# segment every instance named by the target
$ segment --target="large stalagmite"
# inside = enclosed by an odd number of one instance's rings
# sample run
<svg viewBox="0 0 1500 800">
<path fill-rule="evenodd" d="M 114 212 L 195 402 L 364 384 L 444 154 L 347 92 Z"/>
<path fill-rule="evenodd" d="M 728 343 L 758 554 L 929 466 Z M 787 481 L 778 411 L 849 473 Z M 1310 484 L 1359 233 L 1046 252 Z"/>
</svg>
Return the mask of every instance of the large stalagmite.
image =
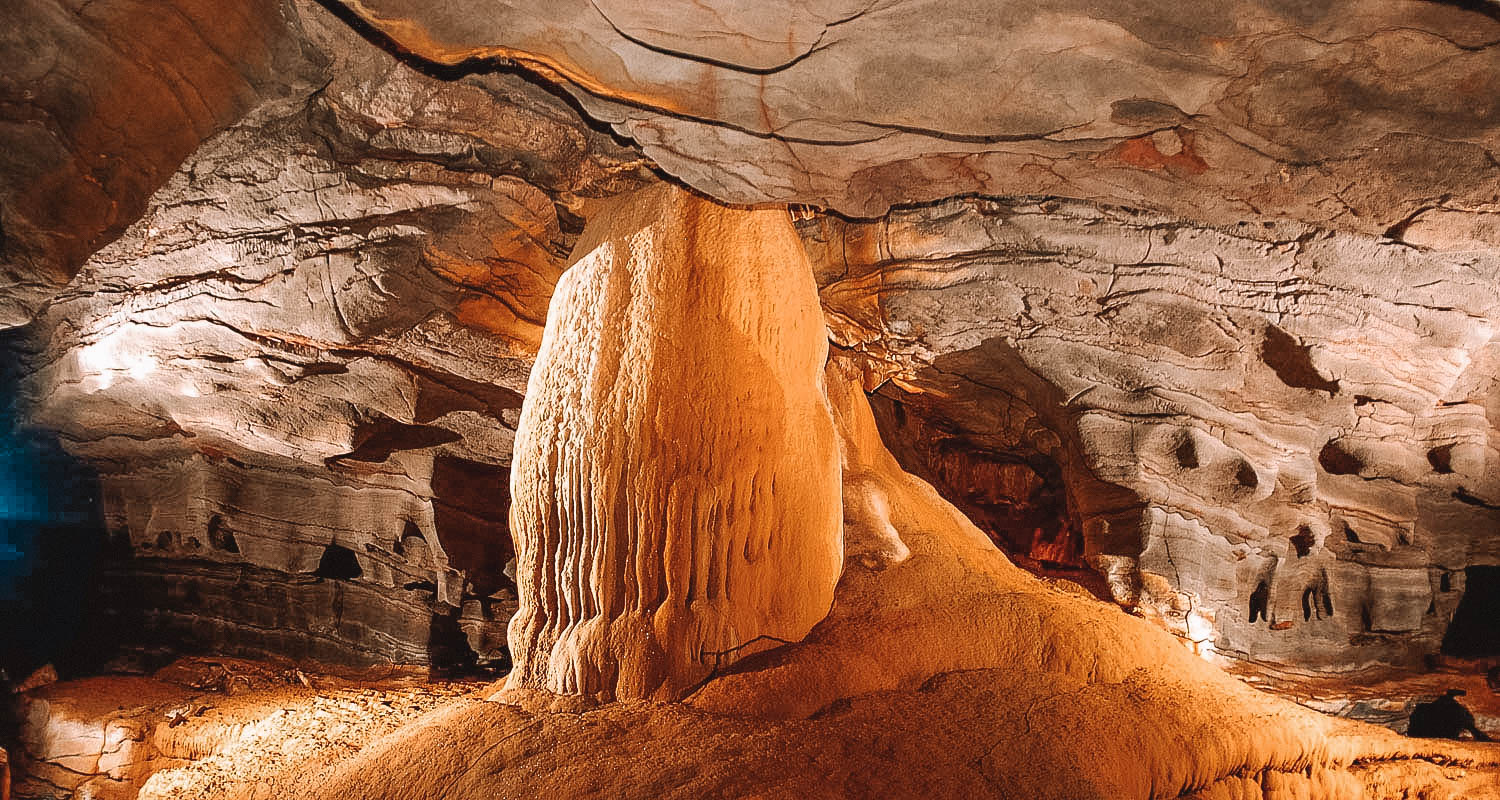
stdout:
<svg viewBox="0 0 1500 800">
<path fill-rule="evenodd" d="M 595 213 L 554 296 L 516 437 L 512 486 L 520 609 L 509 627 L 515 668 L 506 687 L 510 696 L 533 688 L 595 698 L 674 698 L 721 666 L 780 642 L 798 640 L 827 613 L 842 564 L 839 454 L 821 375 L 828 342 L 810 266 L 783 210 L 733 211 L 663 183 L 615 200 Z"/>
</svg>

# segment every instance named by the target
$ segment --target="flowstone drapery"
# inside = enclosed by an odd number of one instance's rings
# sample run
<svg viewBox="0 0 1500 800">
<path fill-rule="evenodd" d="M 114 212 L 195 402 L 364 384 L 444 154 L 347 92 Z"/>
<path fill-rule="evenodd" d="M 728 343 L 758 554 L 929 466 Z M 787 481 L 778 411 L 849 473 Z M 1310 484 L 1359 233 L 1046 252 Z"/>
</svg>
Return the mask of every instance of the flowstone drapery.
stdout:
<svg viewBox="0 0 1500 800">
<path fill-rule="evenodd" d="M 718 668 L 776 643 L 798 640 L 827 613 L 842 563 L 839 455 L 821 375 L 828 341 L 810 265 L 784 210 L 731 210 L 664 183 L 617 199 L 595 213 L 555 294 L 518 428 L 512 476 L 512 519 L 521 605 L 508 636 L 515 661 L 507 692 L 535 689 L 596 698 L 675 698 Z"/>
</svg>

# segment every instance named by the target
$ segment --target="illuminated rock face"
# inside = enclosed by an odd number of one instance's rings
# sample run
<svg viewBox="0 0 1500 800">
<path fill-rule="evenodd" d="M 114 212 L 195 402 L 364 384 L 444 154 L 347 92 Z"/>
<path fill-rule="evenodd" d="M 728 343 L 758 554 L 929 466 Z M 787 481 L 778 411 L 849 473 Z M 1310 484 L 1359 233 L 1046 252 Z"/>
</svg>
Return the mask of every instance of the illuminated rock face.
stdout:
<svg viewBox="0 0 1500 800">
<path fill-rule="evenodd" d="M 806 202 L 861 216 L 879 216 L 892 206 L 965 194 L 1061 197 L 1147 209 L 1215 225 L 1270 217 L 1399 238 L 1421 246 L 1448 248 L 1497 243 L 1494 153 L 1500 143 L 1500 55 L 1493 3 L 1416 0 L 1231 0 L 1195 16 L 1166 0 L 1083 2 L 1076 0 L 904 0 L 876 5 L 852 0 L 553 2 L 541 6 L 457 0 L 349 0 L 342 4 L 411 53 L 441 64 L 473 66 L 490 57 L 522 65 L 571 94 L 586 113 L 629 137 L 675 178 L 725 202 Z M 55 0 L 27 0 L 14 11 L 29 33 L 0 40 L 5 63 L 15 65 L 0 82 L 0 96 L 24 124 L 0 134 L 0 203 L 7 240 L 0 325 L 20 324 L 97 248 L 121 232 L 180 158 L 259 99 L 282 94 L 299 35 L 290 4 L 257 0 L 221 14 L 219 3 L 173 0 L 170 12 L 143 14 L 128 0 L 89 3 L 84 11 Z M 421 150 L 440 140 L 387 142 Z M 158 113 L 134 113 L 149 102 Z"/>
<path fill-rule="evenodd" d="M 939 422 L 955 448 L 1059 464 L 1067 526 L 1079 536 L 1075 549 L 1111 580 L 1116 599 L 1156 616 L 1203 647 L 1257 660 L 1339 669 L 1396 661 L 1414 663 L 1435 650 L 1460 600 L 1465 567 L 1500 560 L 1494 465 L 1500 438 L 1494 395 L 1494 334 L 1500 324 L 1500 260 L 1490 251 L 1446 253 L 1293 225 L 1204 228 L 1160 217 L 1051 201 L 1035 205 L 974 200 L 904 211 L 869 225 L 826 219 L 803 228 L 825 285 L 821 292 L 838 343 L 863 357 L 886 407 L 888 436 L 911 438 L 916 426 L 897 422 L 898 414 Z M 983 481 L 981 474 L 945 478 L 939 465 L 928 473 L 960 498 Z"/>
<path fill-rule="evenodd" d="M 1092 565 L 1112 582 L 1115 595 L 1208 647 L 1257 660 L 1340 668 L 1431 653 L 1464 590 L 1464 567 L 1500 563 L 1495 506 L 1496 361 L 1493 65 L 1500 23 L 1475 4 L 1343 0 L 1322 4 L 1231 2 L 1221 19 L 1184 19 L 1175 4 L 1027 4 L 760 4 L 753 15 L 719 3 L 587 4 L 488 14 L 463 3 L 349 3 L 415 52 L 441 59 L 500 53 L 577 95 L 584 112 L 637 139 L 621 144 L 526 78 L 485 64 L 416 70 L 312 3 L 250 3 L 227 17 L 187 0 L 148 31 L 129 3 L 100 0 L 78 10 L 27 0 L 25 35 L 0 35 L 7 127 L 0 131 L 0 327 L 29 320 L 23 417 L 100 471 L 105 515 L 129 561 L 107 573 L 114 597 L 172 633 L 205 629 L 217 645 L 361 660 L 424 660 L 434 614 L 498 657 L 513 599 L 505 572 L 512 439 L 553 287 L 588 215 L 584 200 L 638 187 L 650 153 L 669 174 L 722 200 L 798 200 L 859 212 L 970 191 L 1054 197 L 1036 202 L 951 201 L 858 224 L 819 219 L 802 228 L 836 342 L 865 359 L 878 415 L 903 465 L 935 481 L 1000 541 L 1039 560 Z M 322 611 L 292 615 L 276 593 L 291 585 Z"/>
<path fill-rule="evenodd" d="M 308 51 L 290 95 L 258 104 L 231 128 L 206 140 L 151 198 L 142 218 L 91 258 L 25 337 L 24 421 L 58 434 L 67 449 L 99 471 L 102 510 L 114 541 L 100 582 L 105 632 L 178 648 L 310 657 L 331 662 L 423 663 L 466 642 L 483 658 L 504 660 L 504 627 L 515 607 L 506 516 L 511 439 L 552 291 L 578 229 L 565 210 L 581 196 L 634 187 L 634 154 L 589 129 L 567 106 L 516 77 L 489 76 L 449 82 L 424 75 L 367 43 L 318 5 L 289 6 Z"/>
<path fill-rule="evenodd" d="M 512 518 L 521 608 L 509 627 L 514 669 L 506 689 L 541 689 L 593 698 L 674 698 L 715 670 L 764 648 L 799 639 L 828 612 L 842 563 L 839 456 L 821 376 L 828 340 L 810 266 L 784 210 L 730 210 L 664 183 L 614 200 L 595 211 L 555 295 L 518 429 L 512 476 Z"/>
</svg>

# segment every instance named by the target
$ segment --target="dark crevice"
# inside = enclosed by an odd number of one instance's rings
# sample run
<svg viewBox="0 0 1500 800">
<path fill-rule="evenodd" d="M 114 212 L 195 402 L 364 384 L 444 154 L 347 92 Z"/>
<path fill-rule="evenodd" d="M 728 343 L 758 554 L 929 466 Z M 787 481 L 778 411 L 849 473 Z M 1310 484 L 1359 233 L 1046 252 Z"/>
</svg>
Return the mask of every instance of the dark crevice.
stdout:
<svg viewBox="0 0 1500 800">
<path fill-rule="evenodd" d="M 1427 453 L 1427 458 L 1436 473 L 1443 474 L 1450 474 L 1454 472 L 1451 462 L 1452 451 L 1455 445 L 1448 444 L 1430 449 Z"/>
<path fill-rule="evenodd" d="M 1185 436 L 1174 451 L 1174 455 L 1178 463 L 1182 468 L 1189 469 L 1197 468 L 1199 465 L 1196 449 L 1191 437 Z"/>
<path fill-rule="evenodd" d="M 438 426 L 405 424 L 384 417 L 362 424 L 356 428 L 352 437 L 354 446 L 353 451 L 326 459 L 330 466 L 345 462 L 380 463 L 386 461 L 394 452 L 423 449 L 457 441 L 462 438 L 459 434 Z"/>
<path fill-rule="evenodd" d="M 325 549 L 322 555 L 318 566 L 314 573 L 317 577 L 338 580 L 354 580 L 360 578 L 363 574 L 355 553 L 347 548 L 336 544 L 329 544 Z"/>
<path fill-rule="evenodd" d="M 1293 337 L 1275 325 L 1267 325 L 1261 351 L 1261 358 L 1287 386 L 1337 394 L 1339 390 L 1339 381 L 1327 379 L 1319 373 L 1311 361 L 1310 347 L 1302 345 Z"/>
<path fill-rule="evenodd" d="M 1500 656 L 1500 625 L 1495 622 L 1500 619 L 1500 566 L 1475 566 L 1467 567 L 1464 592 L 1442 642 L 1441 652 L 1447 655 L 1466 658 L 1479 658 Z"/>
<path fill-rule="evenodd" d="M 447 555 L 450 567 L 464 571 L 474 597 L 485 597 L 513 583 L 504 574 L 504 567 L 513 555 L 509 523 L 509 468 L 446 455 L 440 455 L 434 461 L 432 479 L 434 526 L 439 545 Z M 410 525 L 404 537 L 416 530 Z"/>
<path fill-rule="evenodd" d="M 1318 459 L 1324 471 L 1331 475 L 1357 475 L 1364 469 L 1365 465 L 1359 457 L 1339 444 L 1337 440 L 1331 440 L 1320 451 Z"/>
<path fill-rule="evenodd" d="M 471 647 L 466 636 L 459 623 L 459 609 L 448 608 L 432 613 L 427 649 L 428 658 L 435 674 L 447 677 L 454 677 L 476 673 L 479 660 L 478 655 Z"/>
<path fill-rule="evenodd" d="M 1269 587 L 1267 581 L 1263 580 L 1258 583 L 1249 600 L 1249 621 L 1253 624 L 1259 621 L 1268 621 Z"/>
<path fill-rule="evenodd" d="M 1300 558 L 1307 557 L 1316 543 L 1316 539 L 1310 527 L 1306 525 L 1302 525 L 1298 527 L 1296 534 L 1290 537 L 1290 541 L 1293 546 L 1298 557 Z"/>
<path fill-rule="evenodd" d="M 207 534 L 211 546 L 219 550 L 231 553 L 240 553 L 239 547 L 233 533 L 224 529 L 222 516 L 214 513 L 211 517 L 207 526 Z"/>
</svg>

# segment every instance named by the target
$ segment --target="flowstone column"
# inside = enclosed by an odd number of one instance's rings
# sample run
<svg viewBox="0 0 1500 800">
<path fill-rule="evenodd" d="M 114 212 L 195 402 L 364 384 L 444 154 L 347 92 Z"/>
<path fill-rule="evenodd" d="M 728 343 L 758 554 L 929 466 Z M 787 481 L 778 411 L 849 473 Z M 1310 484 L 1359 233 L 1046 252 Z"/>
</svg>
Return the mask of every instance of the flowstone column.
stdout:
<svg viewBox="0 0 1500 800">
<path fill-rule="evenodd" d="M 842 565 L 842 519 L 839 450 L 822 377 L 828 342 L 810 264 L 784 211 L 729 209 L 664 183 L 615 199 L 593 214 L 554 296 L 518 427 L 511 480 L 520 608 L 509 627 L 514 667 L 503 696 L 538 690 L 593 699 L 676 699 L 716 669 L 757 651 L 801 638 L 828 613 Z"/>
</svg>

